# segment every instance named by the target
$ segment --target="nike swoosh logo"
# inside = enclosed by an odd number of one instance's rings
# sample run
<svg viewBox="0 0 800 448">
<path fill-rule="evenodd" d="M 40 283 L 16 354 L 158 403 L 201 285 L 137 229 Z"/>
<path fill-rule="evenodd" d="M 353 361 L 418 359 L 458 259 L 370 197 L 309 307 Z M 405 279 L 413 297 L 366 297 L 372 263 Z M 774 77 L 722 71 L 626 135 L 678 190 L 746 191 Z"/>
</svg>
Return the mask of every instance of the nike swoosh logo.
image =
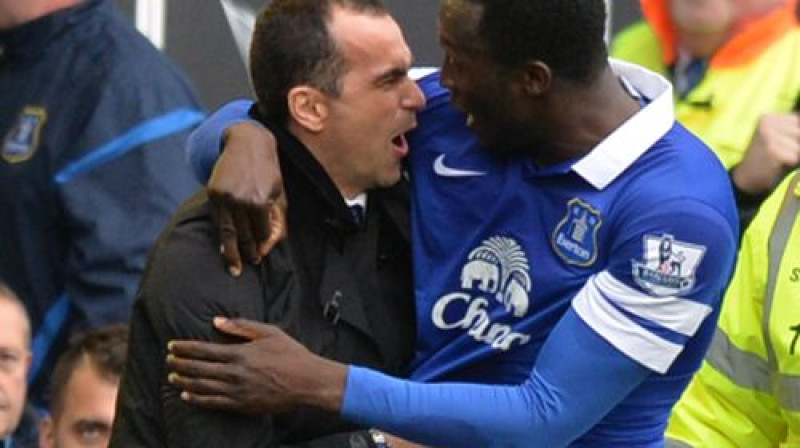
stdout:
<svg viewBox="0 0 800 448">
<path fill-rule="evenodd" d="M 445 154 L 441 154 L 435 161 L 434 166 L 434 171 L 437 175 L 445 177 L 468 177 L 483 176 L 487 174 L 485 172 L 468 170 L 463 170 L 447 167 L 444 163 Z"/>
</svg>

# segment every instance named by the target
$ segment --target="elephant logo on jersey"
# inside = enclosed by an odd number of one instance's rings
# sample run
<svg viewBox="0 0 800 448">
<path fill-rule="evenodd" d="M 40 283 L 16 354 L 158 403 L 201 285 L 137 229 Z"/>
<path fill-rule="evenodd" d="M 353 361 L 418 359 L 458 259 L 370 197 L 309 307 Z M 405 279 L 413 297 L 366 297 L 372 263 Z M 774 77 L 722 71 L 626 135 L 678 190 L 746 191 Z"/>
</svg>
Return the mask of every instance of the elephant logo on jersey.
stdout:
<svg viewBox="0 0 800 448">
<path fill-rule="evenodd" d="M 46 112 L 43 108 L 29 106 L 24 108 L 14 125 L 10 129 L 5 137 L 2 150 L 2 158 L 8 162 L 13 163 L 17 163 L 25 161 L 31 158 L 35 152 L 39 142 L 40 133 L 46 119 Z"/>
<path fill-rule="evenodd" d="M 701 246 L 675 240 L 673 235 L 665 234 L 660 236 L 645 235 L 643 261 L 632 260 L 633 279 L 643 288 L 659 296 L 678 295 L 688 291 L 695 285 L 695 272 L 703 258 L 706 250 L 705 246 Z"/>
<path fill-rule="evenodd" d="M 495 349 L 506 351 L 515 343 L 522 345 L 530 341 L 531 336 L 513 331 L 510 325 L 499 322 L 493 322 L 492 302 L 499 302 L 514 318 L 521 318 L 527 313 L 529 306 L 529 293 L 531 289 L 528 260 L 520 245 L 512 238 L 495 236 L 486 240 L 478 247 L 469 253 L 468 260 L 461 271 L 460 284 L 462 291 L 446 294 L 438 299 L 432 310 L 432 321 L 437 328 L 444 330 L 463 330 L 475 340 L 489 345 Z"/>
<path fill-rule="evenodd" d="M 528 273 L 529 267 L 526 256 L 517 242 L 510 238 L 494 237 L 487 240 L 479 247 L 471 251 L 468 257 L 469 261 L 462 270 L 461 279 L 461 285 L 463 289 L 477 289 L 484 293 L 493 294 L 496 300 L 504 305 L 506 309 L 516 317 L 524 316 L 528 308 L 528 296 L 531 286 L 530 278 Z"/>
<path fill-rule="evenodd" d="M 555 229 L 551 241 L 552 246 L 557 255 L 568 264 L 584 267 L 592 265 L 597 257 L 597 233 L 602 224 L 600 212 L 587 203 L 578 198 L 574 198 L 568 202 L 566 215 Z"/>
</svg>

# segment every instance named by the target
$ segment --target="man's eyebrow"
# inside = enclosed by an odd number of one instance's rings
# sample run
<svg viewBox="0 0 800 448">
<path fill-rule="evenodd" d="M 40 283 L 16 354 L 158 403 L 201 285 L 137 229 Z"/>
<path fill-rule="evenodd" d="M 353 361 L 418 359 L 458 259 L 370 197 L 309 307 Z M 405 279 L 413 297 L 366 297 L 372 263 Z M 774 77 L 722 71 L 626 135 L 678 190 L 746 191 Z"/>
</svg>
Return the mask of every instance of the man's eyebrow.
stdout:
<svg viewBox="0 0 800 448">
<path fill-rule="evenodd" d="M 25 351 L 14 346 L 12 346 L 0 344 L 0 352 L 5 353 L 13 353 L 11 354 L 21 353 Z"/>
<path fill-rule="evenodd" d="M 404 66 L 396 66 L 384 72 L 377 76 L 376 81 L 375 79 L 376 84 L 382 84 L 386 82 L 394 81 L 396 79 L 405 77 L 408 73 L 408 67 Z"/>
<path fill-rule="evenodd" d="M 76 421 L 73 425 L 74 428 L 81 429 L 103 429 L 110 428 L 109 423 L 100 418 L 84 418 Z"/>
</svg>

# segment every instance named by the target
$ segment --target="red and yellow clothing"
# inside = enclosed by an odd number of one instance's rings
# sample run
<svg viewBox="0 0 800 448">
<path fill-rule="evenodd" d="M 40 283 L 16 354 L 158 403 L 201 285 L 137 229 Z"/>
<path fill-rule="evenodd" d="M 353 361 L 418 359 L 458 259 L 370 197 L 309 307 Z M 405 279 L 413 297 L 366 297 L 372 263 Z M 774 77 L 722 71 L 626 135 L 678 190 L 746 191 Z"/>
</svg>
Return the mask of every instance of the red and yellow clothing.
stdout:
<svg viewBox="0 0 800 448">
<path fill-rule="evenodd" d="M 701 82 L 681 98 L 676 98 L 676 118 L 712 147 L 727 169 L 739 163 L 751 140 L 761 116 L 767 113 L 786 113 L 793 109 L 800 98 L 800 27 L 795 16 L 796 0 L 787 0 L 784 6 L 761 18 L 742 25 L 736 34 L 709 59 L 707 71 Z M 667 0 L 641 0 L 645 21 L 635 24 L 624 30 L 616 38 L 611 52 L 614 57 L 632 62 L 669 76 L 671 66 L 676 62 L 678 53 L 675 28 L 670 18 Z"/>
</svg>

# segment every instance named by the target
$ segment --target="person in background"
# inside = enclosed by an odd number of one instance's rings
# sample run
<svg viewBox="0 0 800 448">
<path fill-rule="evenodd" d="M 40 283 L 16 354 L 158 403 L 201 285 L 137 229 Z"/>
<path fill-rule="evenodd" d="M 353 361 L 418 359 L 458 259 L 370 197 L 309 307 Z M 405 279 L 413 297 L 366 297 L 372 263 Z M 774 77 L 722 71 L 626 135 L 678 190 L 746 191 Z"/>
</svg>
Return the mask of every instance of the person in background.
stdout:
<svg viewBox="0 0 800 448">
<path fill-rule="evenodd" d="M 124 324 L 112 324 L 77 335 L 75 340 L 59 359 L 52 376 L 50 385 L 51 413 L 42 419 L 40 426 L 39 441 L 39 448 L 104 448 L 108 446 L 115 409 L 116 398 L 121 374 L 124 364 L 128 341 L 128 327 Z"/>
<path fill-rule="evenodd" d="M 800 29 L 797 22 L 797 0 L 640 0 L 645 20 L 620 32 L 613 41 L 612 56 L 638 64 L 669 76 L 676 88 L 676 118 L 711 147 L 729 171 L 744 229 L 761 203 L 788 171 L 800 164 L 800 117 L 797 113 L 800 106 Z"/>
<path fill-rule="evenodd" d="M 800 350 L 800 320 L 797 301 L 800 294 L 800 174 L 796 171 L 785 179 L 762 206 L 744 236 L 734 277 L 726 295 L 716 333 L 703 365 L 674 409 L 667 432 L 668 448 L 800 447 L 800 364 L 796 361 Z"/>
<path fill-rule="evenodd" d="M 292 230 L 259 265 L 247 265 L 236 279 L 223 270 L 210 208 L 204 191 L 182 208 L 155 247 L 134 306 L 131 344 L 119 398 L 120 404 L 111 444 L 122 447 L 268 447 L 373 448 L 387 436 L 345 423 L 335 415 L 307 409 L 292 413 L 238 413 L 214 411 L 182 402 L 179 390 L 167 382 L 166 349 L 169 340 L 189 338 L 223 343 L 233 357 L 259 356 L 212 328 L 211 318 L 218 314 L 278 324 L 320 356 L 372 367 L 393 375 L 406 376 L 414 351 L 414 307 L 408 215 L 408 187 L 400 175 L 408 149 L 403 134 L 416 125 L 415 112 L 425 104 L 421 90 L 407 75 L 413 58 L 400 29 L 380 0 L 275 0 L 258 16 L 250 54 L 251 79 L 259 102 L 249 113 L 273 131 L 280 148 L 278 159 L 284 173 L 287 219 Z"/>
<path fill-rule="evenodd" d="M 738 232 L 735 206 L 725 170 L 711 150 L 675 120 L 672 89 L 663 77 L 629 64 L 609 62 L 604 41 L 605 7 L 603 0 L 445 0 L 439 16 L 439 37 L 446 56 L 442 71 L 419 81 L 429 102 L 418 114 L 419 126 L 408 135 L 417 321 L 416 356 L 410 381 L 399 380 L 355 365 L 347 366 L 313 355 L 273 326 L 232 319 L 215 321 L 219 330 L 250 340 L 235 347 L 251 355 L 230 357 L 231 345 L 186 341 L 171 343 L 171 382 L 184 390 L 187 403 L 230 409 L 276 410 L 295 405 L 310 405 L 341 413 L 345 418 L 433 446 L 662 447 L 669 412 L 698 367 L 714 332 L 722 295 L 733 270 Z M 236 156 L 232 127 L 222 158 Z M 204 146 L 219 155 L 219 139 L 210 139 Z M 229 178 L 242 179 L 246 166 L 228 173 Z M 248 148 L 264 156 L 264 145 Z"/>
<path fill-rule="evenodd" d="M 34 331 L 30 394 L 37 406 L 47 407 L 42 394 L 55 361 L 63 346 L 76 332 L 114 322 L 126 322 L 148 251 L 161 228 L 180 203 L 198 188 L 183 154 L 183 144 L 188 133 L 204 116 L 187 78 L 120 14 L 113 0 L 0 0 L 0 214 L 0 277 L 15 290 L 28 310 Z"/>
<path fill-rule="evenodd" d="M 30 341 L 31 341 L 30 324 L 25 308 L 14 292 L 4 283 L 0 282 L 0 448 L 32 448 L 36 446 L 38 420 L 35 410 L 26 405 L 26 375 L 31 362 Z"/>
</svg>

